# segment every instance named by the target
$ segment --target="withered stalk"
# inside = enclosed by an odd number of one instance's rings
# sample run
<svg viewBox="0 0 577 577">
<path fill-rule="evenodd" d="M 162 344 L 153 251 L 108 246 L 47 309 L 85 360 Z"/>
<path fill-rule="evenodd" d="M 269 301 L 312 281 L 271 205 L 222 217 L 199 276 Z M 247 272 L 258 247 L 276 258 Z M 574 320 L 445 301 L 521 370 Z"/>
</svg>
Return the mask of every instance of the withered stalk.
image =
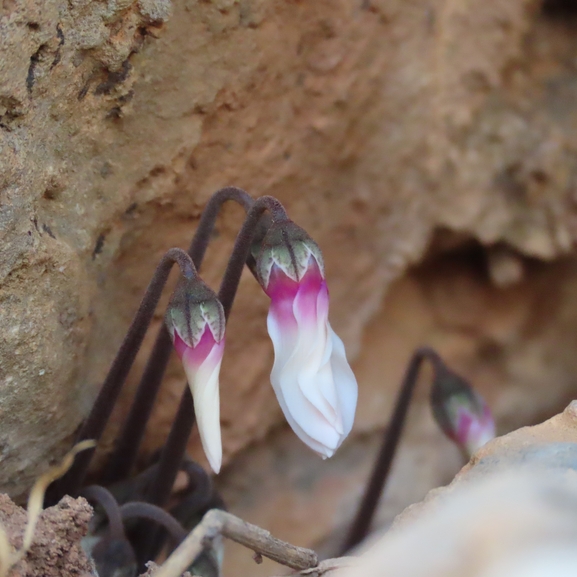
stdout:
<svg viewBox="0 0 577 577">
<path fill-rule="evenodd" d="M 178 411 L 173 423 L 167 440 L 161 452 L 157 474 L 147 495 L 147 501 L 162 507 L 167 503 L 181 463 L 183 459 L 188 441 L 194 422 L 194 407 L 191 393 L 188 386 L 182 396 Z M 261 216 L 267 209 L 272 217 L 273 222 L 280 222 L 288 219 L 286 212 L 278 200 L 269 196 L 263 196 L 254 201 L 238 235 L 222 281 L 218 295 L 224 309 L 225 319 L 228 320 L 244 266 L 250 253 L 251 244 Z"/>
<path fill-rule="evenodd" d="M 308 549 L 297 547 L 274 537 L 267 531 L 259 527 L 246 522 L 235 516 L 221 510 L 213 509 L 206 514 L 201 522 L 189 535 L 156 572 L 154 577 L 178 577 L 193 563 L 212 540 L 221 535 L 238 543 L 252 550 L 256 553 L 271 559 L 293 569 L 300 570 L 309 569 L 318 566 L 318 558 L 315 552 Z"/>
</svg>

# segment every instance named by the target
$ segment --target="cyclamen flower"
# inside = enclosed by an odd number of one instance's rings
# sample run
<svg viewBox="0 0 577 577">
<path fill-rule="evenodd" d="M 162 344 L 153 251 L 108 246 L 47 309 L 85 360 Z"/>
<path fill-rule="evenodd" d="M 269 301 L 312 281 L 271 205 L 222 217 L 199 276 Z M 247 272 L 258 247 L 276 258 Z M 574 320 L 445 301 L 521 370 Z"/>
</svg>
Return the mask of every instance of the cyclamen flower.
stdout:
<svg viewBox="0 0 577 577">
<path fill-rule="evenodd" d="M 495 437 L 495 423 L 489 407 L 481 396 L 459 376 L 447 370 L 441 370 L 435 377 L 431 392 L 431 400 L 434 417 L 445 434 L 459 446 L 468 457 L 472 456 L 482 446 Z"/>
<path fill-rule="evenodd" d="M 261 285 L 271 300 L 267 322 L 269 334 L 273 343 L 275 358 L 271 376 L 271 382 L 285 417 L 299 438 L 324 458 L 331 457 L 352 429 L 357 399 L 357 381 L 347 361 L 343 343 L 332 329 L 328 320 L 328 308 L 329 298 L 322 257 L 319 248 L 301 228 L 289 221 L 272 225 L 263 242 L 257 261 L 257 272 Z"/>
<path fill-rule="evenodd" d="M 171 300 L 166 315 L 166 324 L 173 341 L 176 351 L 182 362 L 193 397 L 197 423 L 203 448 L 211 467 L 215 473 L 219 472 L 222 460 L 222 449 L 220 425 L 219 373 L 224 350 L 224 341 L 225 319 L 222 305 L 212 290 L 197 277 L 195 280 L 182 279 Z"/>
</svg>

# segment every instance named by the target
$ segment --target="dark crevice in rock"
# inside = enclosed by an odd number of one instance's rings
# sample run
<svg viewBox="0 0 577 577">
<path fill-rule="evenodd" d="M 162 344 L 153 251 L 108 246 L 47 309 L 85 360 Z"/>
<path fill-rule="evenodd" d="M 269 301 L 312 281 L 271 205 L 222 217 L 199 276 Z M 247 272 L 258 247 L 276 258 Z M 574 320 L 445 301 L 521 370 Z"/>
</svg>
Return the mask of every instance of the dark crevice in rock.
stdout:
<svg viewBox="0 0 577 577">
<path fill-rule="evenodd" d="M 61 24 L 57 24 L 56 31 L 59 42 L 58 46 L 54 55 L 54 58 L 50 67 L 50 71 L 60 62 L 61 58 L 61 48 L 65 43 L 65 39 L 64 34 L 60 25 Z"/>
<path fill-rule="evenodd" d="M 36 79 L 36 70 L 38 65 L 46 54 L 48 50 L 48 44 L 41 44 L 37 50 L 30 58 L 30 63 L 26 79 L 26 85 L 28 93 L 30 94 L 35 83 Z"/>
<path fill-rule="evenodd" d="M 102 251 L 104 244 L 105 238 L 105 234 L 101 233 L 98 237 L 96 241 L 95 246 L 92 253 L 92 260 L 95 260 L 96 256 L 100 254 Z"/>
<path fill-rule="evenodd" d="M 42 48 L 43 50 L 44 45 L 41 45 L 37 51 L 31 56 L 26 81 L 26 86 L 29 93 L 31 92 L 34 84 L 35 79 L 34 77 L 35 69 L 37 65 L 40 60 L 40 55 Z"/>
<path fill-rule="evenodd" d="M 558 21 L 571 21 L 571 23 L 577 23 L 577 0 L 544 0 L 542 7 L 542 15 L 547 18 Z"/>
<path fill-rule="evenodd" d="M 105 80 L 97 86 L 94 92 L 95 95 L 107 95 L 119 84 L 126 80 L 132 68 L 132 67 L 128 59 L 124 61 L 120 70 L 116 72 L 108 71 L 107 75 Z"/>
</svg>

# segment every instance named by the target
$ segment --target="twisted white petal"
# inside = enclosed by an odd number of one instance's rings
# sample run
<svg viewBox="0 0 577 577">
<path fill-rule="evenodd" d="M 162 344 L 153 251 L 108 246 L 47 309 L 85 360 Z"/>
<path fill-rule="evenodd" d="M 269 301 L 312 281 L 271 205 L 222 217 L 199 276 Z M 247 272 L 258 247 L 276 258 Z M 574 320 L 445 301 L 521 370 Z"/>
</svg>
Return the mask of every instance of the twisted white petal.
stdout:
<svg viewBox="0 0 577 577">
<path fill-rule="evenodd" d="M 279 402 L 287 420 L 300 439 L 325 458 L 332 456 L 352 428 L 357 399 L 357 382 L 347 361 L 343 344 L 328 323 L 328 293 L 326 285 L 316 265 L 311 258 L 309 271 L 299 283 L 295 283 L 277 270 L 271 277 L 271 295 L 272 301 L 267 321 L 269 333 L 273 342 L 275 357 L 271 381 Z M 274 282 L 281 284 L 275 288 Z"/>
<path fill-rule="evenodd" d="M 203 448 L 212 469 L 217 474 L 220 470 L 222 459 L 222 449 L 220 423 L 219 375 L 224 349 L 224 339 L 217 343 L 213 339 L 210 347 L 202 347 L 202 341 L 199 350 L 187 347 L 182 355 L 182 362 L 193 397 L 197 423 Z M 212 339 L 212 333 L 207 330 L 201 339 Z"/>
</svg>

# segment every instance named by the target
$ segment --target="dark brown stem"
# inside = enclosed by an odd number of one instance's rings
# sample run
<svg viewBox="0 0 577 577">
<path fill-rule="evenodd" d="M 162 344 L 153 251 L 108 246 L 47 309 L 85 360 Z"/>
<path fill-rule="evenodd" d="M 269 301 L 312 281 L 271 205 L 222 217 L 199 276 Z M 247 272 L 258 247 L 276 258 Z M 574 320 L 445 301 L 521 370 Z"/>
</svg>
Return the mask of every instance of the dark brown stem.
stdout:
<svg viewBox="0 0 577 577">
<path fill-rule="evenodd" d="M 172 340 L 163 322 L 157 336 L 156 340 L 135 395 L 132 405 L 114 450 L 108 462 L 103 478 L 106 485 L 116 482 L 128 476 L 134 465 L 143 436 L 172 351 Z M 200 270 L 219 211 L 224 203 L 232 200 L 239 204 L 248 212 L 254 201 L 244 190 L 234 187 L 226 187 L 215 192 L 209 200 L 204 210 L 188 252 L 195 266 Z"/>
<path fill-rule="evenodd" d="M 147 495 L 147 500 L 160 506 L 166 505 L 179 469 L 191 431 L 195 421 L 194 404 L 188 385 L 182 395 L 178 410 L 170 430 L 169 435 L 161 453 L 157 474 L 152 482 Z"/>
<path fill-rule="evenodd" d="M 99 485 L 92 485 L 81 489 L 80 495 L 89 501 L 98 503 L 104 509 L 108 522 L 110 534 L 113 539 L 123 540 L 126 538 L 120 509 L 116 500 L 110 491 L 104 487 Z"/>
<path fill-rule="evenodd" d="M 191 431 L 194 424 L 194 406 L 190 391 L 187 386 L 181 399 L 178 411 L 161 454 L 159 462 L 159 469 L 150 489 L 147 500 L 162 507 L 167 503 L 178 471 L 183 458 Z M 269 196 L 263 196 L 256 200 L 250 209 L 238 235 L 222 281 L 218 295 L 224 309 L 225 319 L 228 319 L 243 269 L 249 255 L 252 241 L 261 215 L 268 209 L 271 214 L 274 223 L 288 220 L 286 213 L 279 201 Z"/>
<path fill-rule="evenodd" d="M 166 253 L 157 267 L 136 314 L 120 347 L 88 417 L 80 430 L 77 441 L 88 439 L 99 440 L 102 435 L 125 380 L 129 372 L 150 323 L 173 264 L 177 262 L 183 275 L 188 278 L 192 278 L 197 274 L 193 262 L 188 254 L 181 249 L 173 248 Z M 65 494 L 76 495 L 84 480 L 94 449 L 80 453 L 69 471 L 57 484 L 55 494 L 57 503 Z"/>
<path fill-rule="evenodd" d="M 244 264 L 249 256 L 252 242 L 260 219 L 265 211 L 269 211 L 273 223 L 285 222 L 289 220 L 284 208 L 278 200 L 270 196 L 263 196 L 256 200 L 247 215 L 242 227 L 237 236 L 234 247 L 221 283 L 218 295 L 223 307 L 226 319 L 228 319 L 240 280 Z"/>
<path fill-rule="evenodd" d="M 150 520 L 165 528 L 169 533 L 176 546 L 186 537 L 187 532 L 178 520 L 163 509 L 157 506 L 144 502 L 130 502 L 120 507 L 120 513 L 122 521 L 137 518 L 142 518 Z"/>
<path fill-rule="evenodd" d="M 337 556 L 342 556 L 359 543 L 367 536 L 376 511 L 377 506 L 390 472 L 392 463 L 395 456 L 422 363 L 424 359 L 429 359 L 433 364 L 435 372 L 442 362 L 435 351 L 427 347 L 422 347 L 415 351 L 409 363 L 404 377 L 400 387 L 392 417 L 384 435 L 384 438 L 362 500 L 345 540 Z"/>
<path fill-rule="evenodd" d="M 157 473 L 147 493 L 147 501 L 161 507 L 167 504 L 179 469 L 184 457 L 189 437 L 195 422 L 194 405 L 190 390 L 188 386 L 184 390 L 177 412 L 167 439 L 161 452 Z M 272 197 L 264 196 L 254 201 L 239 232 L 221 284 L 218 296 L 222 303 L 226 320 L 228 318 L 244 266 L 250 255 L 251 244 L 258 227 L 260 219 L 266 210 L 270 211 L 273 223 L 289 220 L 281 203 Z M 154 545 L 156 532 L 142 535 L 142 543 L 137 554 L 141 568 Z"/>
<path fill-rule="evenodd" d="M 184 459 L 182 470 L 187 472 L 189 478 L 189 482 L 186 488 L 178 493 L 177 497 L 178 502 L 168 511 L 187 528 L 191 528 L 197 524 L 205 512 L 212 508 L 226 509 L 223 500 L 213 486 L 212 480 L 209 474 L 199 465 L 192 460 Z"/>
<path fill-rule="evenodd" d="M 198 497 L 197 508 L 199 510 L 210 501 L 213 493 L 213 485 L 212 480 L 208 473 L 196 462 L 185 458 L 181 464 L 181 470 L 187 474 L 188 479 L 188 483 L 183 492 L 192 494 Z"/>
</svg>

